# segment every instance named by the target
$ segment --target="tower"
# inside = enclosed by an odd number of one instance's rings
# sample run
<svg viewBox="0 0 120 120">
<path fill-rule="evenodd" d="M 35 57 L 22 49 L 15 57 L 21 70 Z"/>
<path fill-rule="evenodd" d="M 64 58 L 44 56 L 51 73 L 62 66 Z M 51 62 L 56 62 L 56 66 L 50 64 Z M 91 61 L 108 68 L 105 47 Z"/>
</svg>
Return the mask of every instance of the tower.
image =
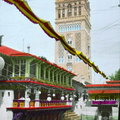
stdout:
<svg viewBox="0 0 120 120">
<path fill-rule="evenodd" d="M 90 47 L 91 47 L 90 42 L 91 37 L 90 36 L 91 25 L 90 22 L 90 12 L 89 1 L 87 0 L 56 0 L 55 4 L 56 14 L 55 25 L 56 23 L 56 31 L 60 34 L 64 36 L 68 44 L 74 48 L 79 51 L 82 51 L 84 55 L 88 57 L 90 60 L 91 56 L 91 52 Z M 56 41 L 55 46 L 55 63 L 72 72 L 78 75 L 74 79 L 77 81 L 81 81 L 81 82 L 85 81 L 90 83 L 91 81 L 91 71 L 90 67 L 81 60 L 76 56 L 73 56 L 65 50 L 64 49 L 59 41 Z"/>
</svg>

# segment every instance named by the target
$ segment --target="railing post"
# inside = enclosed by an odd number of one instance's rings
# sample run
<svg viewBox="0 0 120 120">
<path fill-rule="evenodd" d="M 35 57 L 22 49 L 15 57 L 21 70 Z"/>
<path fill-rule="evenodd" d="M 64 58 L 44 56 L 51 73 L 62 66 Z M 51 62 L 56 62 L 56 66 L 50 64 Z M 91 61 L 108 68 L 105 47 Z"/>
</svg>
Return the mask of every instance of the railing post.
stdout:
<svg viewBox="0 0 120 120">
<path fill-rule="evenodd" d="M 35 107 L 39 107 L 39 96 L 40 92 L 39 94 L 39 88 L 38 91 L 36 88 L 35 91 Z"/>
<path fill-rule="evenodd" d="M 30 100 L 29 96 L 30 92 L 30 89 L 26 89 L 25 94 L 25 107 L 30 107 Z"/>
</svg>

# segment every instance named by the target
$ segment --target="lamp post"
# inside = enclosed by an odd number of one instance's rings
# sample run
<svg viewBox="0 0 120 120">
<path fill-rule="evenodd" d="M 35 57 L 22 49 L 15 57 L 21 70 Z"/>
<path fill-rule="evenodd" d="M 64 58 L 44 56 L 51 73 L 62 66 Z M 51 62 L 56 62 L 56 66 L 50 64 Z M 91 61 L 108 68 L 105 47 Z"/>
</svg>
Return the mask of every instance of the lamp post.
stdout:
<svg viewBox="0 0 120 120">
<path fill-rule="evenodd" d="M 50 90 L 48 90 L 47 101 L 51 101 L 52 100 L 50 92 Z"/>
<path fill-rule="evenodd" d="M 61 99 L 62 100 L 64 100 L 65 99 L 63 91 L 62 90 Z"/>
<path fill-rule="evenodd" d="M 63 94 L 61 97 L 61 100 L 64 100 L 65 98 Z"/>
</svg>

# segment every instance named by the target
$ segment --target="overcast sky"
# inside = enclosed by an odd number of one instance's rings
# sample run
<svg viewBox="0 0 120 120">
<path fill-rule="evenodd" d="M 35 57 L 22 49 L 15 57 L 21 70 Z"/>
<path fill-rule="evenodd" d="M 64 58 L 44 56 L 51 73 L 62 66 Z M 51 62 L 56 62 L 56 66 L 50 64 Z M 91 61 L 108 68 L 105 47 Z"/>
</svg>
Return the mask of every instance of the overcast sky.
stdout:
<svg viewBox="0 0 120 120">
<path fill-rule="evenodd" d="M 120 7 L 118 7 L 119 1 L 120 0 L 89 0 L 90 1 L 91 15 L 91 23 L 92 27 L 91 32 L 91 51 L 92 55 L 91 59 L 99 68 L 102 71 L 108 76 L 110 75 L 120 68 Z M 13 48 L 17 50 L 27 52 L 27 46 L 30 46 L 30 53 L 39 56 L 45 56 L 50 62 L 54 62 L 55 40 L 47 36 L 42 30 L 39 26 L 38 24 L 34 24 L 32 23 L 16 9 L 16 7 L 7 3 L 2 0 L 0 0 L 0 35 L 4 35 L 2 44 L 9 47 Z M 55 0 L 27 0 L 30 6 L 33 11 L 38 17 L 51 22 L 51 23 L 54 29 L 55 27 L 55 23 L 54 25 L 55 19 Z M 100 75 L 93 72 L 93 82 L 96 83 L 102 83 L 105 79 Z M 46 4 L 48 6 L 45 8 Z"/>
</svg>

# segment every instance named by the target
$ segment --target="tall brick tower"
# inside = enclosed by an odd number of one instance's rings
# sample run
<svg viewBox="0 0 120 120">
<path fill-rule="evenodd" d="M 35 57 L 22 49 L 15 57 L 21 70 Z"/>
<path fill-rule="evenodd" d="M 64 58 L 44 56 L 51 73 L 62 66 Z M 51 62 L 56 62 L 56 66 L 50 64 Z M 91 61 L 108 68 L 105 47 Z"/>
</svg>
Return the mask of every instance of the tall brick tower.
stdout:
<svg viewBox="0 0 120 120">
<path fill-rule="evenodd" d="M 82 51 L 84 55 L 88 57 L 90 60 L 91 56 L 91 44 L 90 38 L 91 40 L 90 33 L 91 28 L 90 19 L 90 12 L 89 1 L 87 0 L 55 0 L 56 19 L 55 21 L 56 27 L 56 31 L 60 34 L 64 36 L 68 44 L 74 48 L 79 51 Z M 78 76 L 74 78 L 77 81 L 85 81 L 90 83 L 92 78 L 91 77 L 92 75 L 91 68 L 76 56 L 73 56 L 65 50 L 64 49 L 59 41 L 58 40 L 55 44 L 55 63 L 72 72 L 78 75 Z"/>
</svg>

